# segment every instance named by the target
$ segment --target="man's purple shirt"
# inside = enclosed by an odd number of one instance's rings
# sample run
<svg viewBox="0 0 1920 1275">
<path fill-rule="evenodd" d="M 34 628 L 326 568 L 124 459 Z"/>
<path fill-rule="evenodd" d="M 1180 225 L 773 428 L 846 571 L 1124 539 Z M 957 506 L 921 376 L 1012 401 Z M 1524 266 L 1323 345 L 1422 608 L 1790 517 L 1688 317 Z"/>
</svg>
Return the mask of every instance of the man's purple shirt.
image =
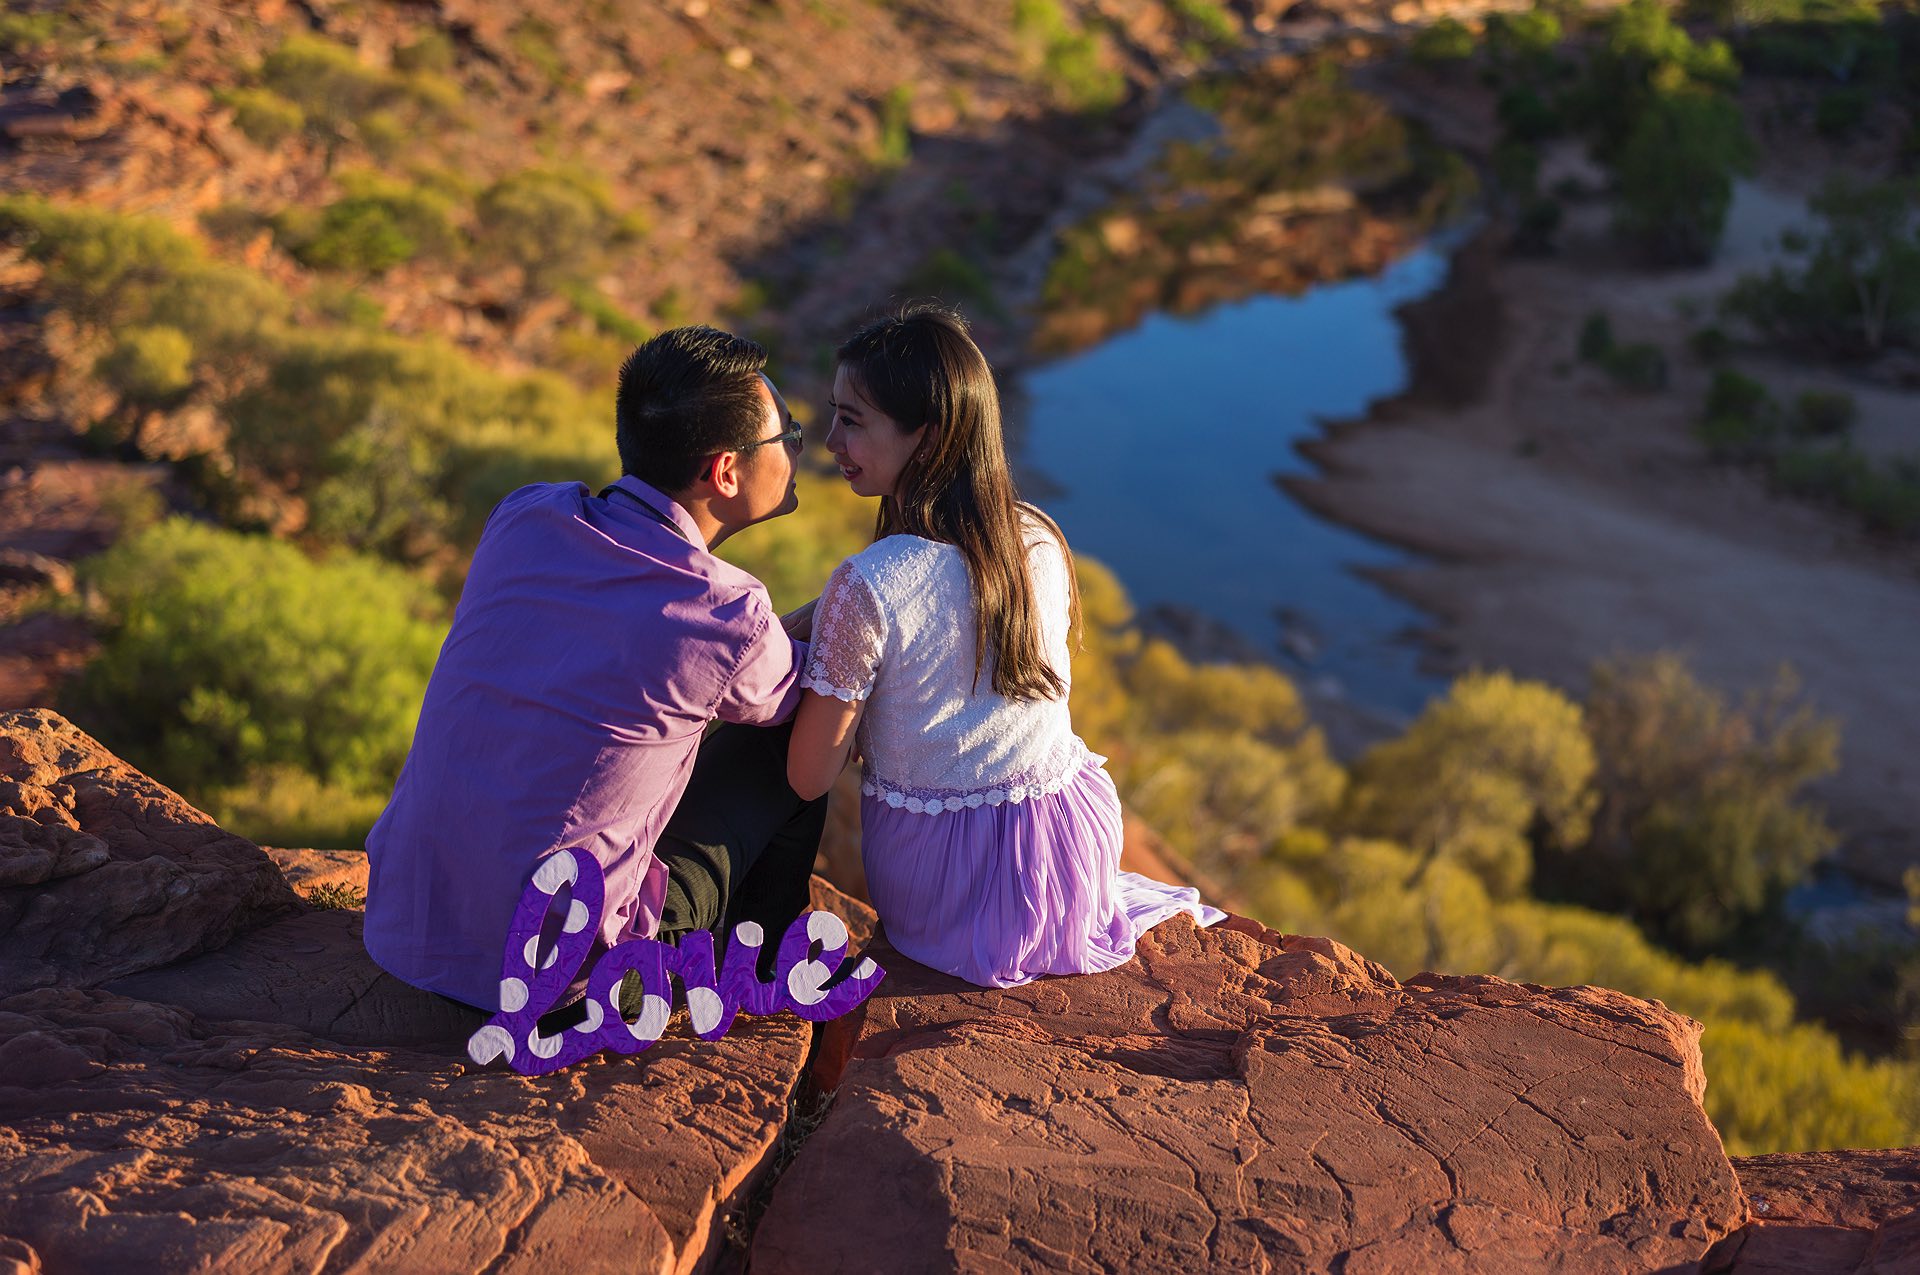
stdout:
<svg viewBox="0 0 1920 1275">
<path fill-rule="evenodd" d="M 449 634 L 429 681 L 414 741 L 390 802 L 367 838 L 370 874 L 364 935 L 368 951 L 383 968 L 410 983 L 486 1009 L 498 1008 L 502 947 L 520 893 L 539 859 L 562 848 L 586 848 L 605 869 L 606 903 L 599 936 L 606 945 L 655 933 L 667 878 L 652 848 L 685 789 L 704 727 L 712 719 L 767 725 L 786 719 L 797 703 L 807 648 L 785 636 L 765 589 L 754 577 L 711 555 L 690 515 L 663 493 L 629 475 L 617 484 L 673 521 L 675 531 L 620 496 L 601 500 L 580 484 L 536 484 L 511 493 L 493 512 L 479 542 Z"/>
</svg>

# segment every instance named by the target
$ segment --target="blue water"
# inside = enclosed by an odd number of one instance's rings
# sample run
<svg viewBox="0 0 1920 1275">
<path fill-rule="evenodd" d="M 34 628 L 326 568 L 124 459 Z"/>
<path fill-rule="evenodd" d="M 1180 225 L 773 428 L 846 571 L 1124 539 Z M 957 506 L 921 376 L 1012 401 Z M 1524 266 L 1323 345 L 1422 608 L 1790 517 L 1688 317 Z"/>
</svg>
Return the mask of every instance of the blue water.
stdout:
<svg viewBox="0 0 1920 1275">
<path fill-rule="evenodd" d="M 1189 609 L 1223 624 L 1302 678 L 1366 706 L 1397 713 L 1415 713 L 1441 685 L 1418 669 L 1419 649 L 1407 636 L 1422 614 L 1355 574 L 1355 568 L 1405 563 L 1409 555 L 1319 518 L 1275 485 L 1273 475 L 1310 472 L 1293 443 L 1320 435 L 1322 420 L 1361 416 L 1373 401 L 1402 389 L 1408 373 L 1393 308 L 1435 290 L 1446 274 L 1444 247 L 1424 246 L 1376 277 L 1317 287 L 1298 297 L 1262 297 L 1185 317 L 1159 314 L 1085 352 L 1037 367 L 1022 379 L 1028 407 L 1020 469 L 1043 480 L 1043 504 L 1060 522 L 1075 550 L 1099 558 L 1117 573 L 1139 610 L 1165 605 Z M 1282 655 L 1280 609 L 1305 617 L 1320 649 L 1303 662 Z"/>
</svg>

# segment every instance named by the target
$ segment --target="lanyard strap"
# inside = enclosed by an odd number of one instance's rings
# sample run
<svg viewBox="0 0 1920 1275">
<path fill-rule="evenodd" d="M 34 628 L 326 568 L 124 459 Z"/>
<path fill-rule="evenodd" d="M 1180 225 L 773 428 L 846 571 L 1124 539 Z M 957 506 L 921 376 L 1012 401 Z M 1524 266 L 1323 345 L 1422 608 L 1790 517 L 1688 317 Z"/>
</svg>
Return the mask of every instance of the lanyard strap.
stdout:
<svg viewBox="0 0 1920 1275">
<path fill-rule="evenodd" d="M 614 496 L 624 496 L 640 510 L 684 540 L 688 538 L 683 529 L 666 514 L 630 490 L 620 487 L 616 483 L 608 486 L 599 493 L 601 499 L 609 500 Z"/>
</svg>

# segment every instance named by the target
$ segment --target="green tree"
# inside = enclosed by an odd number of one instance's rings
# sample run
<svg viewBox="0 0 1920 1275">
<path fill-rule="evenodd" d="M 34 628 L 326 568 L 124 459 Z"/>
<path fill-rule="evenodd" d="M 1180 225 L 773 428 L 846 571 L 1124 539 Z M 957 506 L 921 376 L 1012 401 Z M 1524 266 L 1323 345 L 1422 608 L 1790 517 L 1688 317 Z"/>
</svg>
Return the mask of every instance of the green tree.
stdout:
<svg viewBox="0 0 1920 1275">
<path fill-rule="evenodd" d="M 1596 783 L 1600 798 L 1591 847 L 1575 873 L 1585 896 L 1628 908 L 1653 934 L 1685 951 L 1709 950 L 1729 939 L 1743 921 L 1766 914 L 1835 842 L 1819 813 L 1800 798 L 1803 786 L 1835 769 L 1838 749 L 1838 730 L 1800 701 L 1796 679 L 1785 669 L 1769 688 L 1748 695 L 1738 707 L 1694 679 L 1678 656 L 1660 655 L 1596 664 L 1585 712 L 1599 761 Z"/>
<path fill-rule="evenodd" d="M 312 534 L 323 540 L 407 560 L 424 558 L 450 539 L 473 536 L 493 503 L 516 486 L 539 480 L 606 481 L 615 469 L 609 428 L 571 384 L 547 374 L 511 375 L 483 368 L 468 356 L 438 341 L 410 340 L 379 333 L 322 329 L 288 336 L 264 379 L 228 402 L 232 454 L 242 467 L 310 502 Z"/>
<path fill-rule="evenodd" d="M 1812 211 L 1826 222 L 1826 231 L 1814 249 L 1807 268 L 1808 276 L 1827 278 L 1844 285 L 1854 300 L 1848 326 L 1869 353 L 1879 353 L 1893 333 L 1906 342 L 1913 340 L 1920 317 L 1920 225 L 1915 213 L 1920 204 L 1920 179 L 1860 182 L 1838 173 L 1809 204 Z"/>
<path fill-rule="evenodd" d="M 349 556 L 312 561 L 291 545 L 173 518 L 122 541 L 83 572 L 111 617 L 98 654 L 63 694 L 62 707 L 78 721 L 123 749 L 131 760 L 192 798 L 223 790 L 259 769 L 285 766 L 358 794 L 388 789 L 409 746 L 426 680 L 445 631 L 436 597 L 421 582 L 381 563 Z"/>
<path fill-rule="evenodd" d="M 1658 94 L 1638 114 L 1618 155 L 1616 228 L 1660 263 L 1693 264 L 1709 260 L 1718 242 L 1731 201 L 1733 176 L 1751 170 L 1754 152 L 1735 101 L 1720 92 L 1686 87 Z"/>
<path fill-rule="evenodd" d="M 1359 761 L 1337 822 L 1343 832 L 1406 844 L 1419 855 L 1417 876 L 1442 859 L 1477 873 L 1495 898 L 1511 898 L 1525 890 L 1532 872 L 1533 844 L 1572 846 L 1586 839 L 1593 800 L 1588 785 L 1596 765 L 1579 706 L 1543 684 L 1519 681 L 1504 673 L 1478 673 L 1456 680 L 1448 695 L 1430 705 L 1402 737 L 1374 746 Z"/>
</svg>

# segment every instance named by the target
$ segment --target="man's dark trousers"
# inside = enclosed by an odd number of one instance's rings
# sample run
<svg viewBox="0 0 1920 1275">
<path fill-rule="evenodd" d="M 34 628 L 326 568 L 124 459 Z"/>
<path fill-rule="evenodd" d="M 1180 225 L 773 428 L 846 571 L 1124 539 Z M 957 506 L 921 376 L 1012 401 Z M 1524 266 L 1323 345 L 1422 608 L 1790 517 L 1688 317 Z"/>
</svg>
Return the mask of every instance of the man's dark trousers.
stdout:
<svg viewBox="0 0 1920 1275">
<path fill-rule="evenodd" d="M 653 850 L 669 873 L 658 938 L 671 943 L 694 929 L 712 930 L 723 947 L 739 922 L 759 923 L 765 936 L 763 975 L 768 972 L 785 928 L 808 906 L 812 871 L 826 816 L 826 797 L 806 801 L 791 789 L 787 779 L 787 756 L 792 721 L 771 728 L 722 724 L 702 742 L 688 786 Z"/>
</svg>

